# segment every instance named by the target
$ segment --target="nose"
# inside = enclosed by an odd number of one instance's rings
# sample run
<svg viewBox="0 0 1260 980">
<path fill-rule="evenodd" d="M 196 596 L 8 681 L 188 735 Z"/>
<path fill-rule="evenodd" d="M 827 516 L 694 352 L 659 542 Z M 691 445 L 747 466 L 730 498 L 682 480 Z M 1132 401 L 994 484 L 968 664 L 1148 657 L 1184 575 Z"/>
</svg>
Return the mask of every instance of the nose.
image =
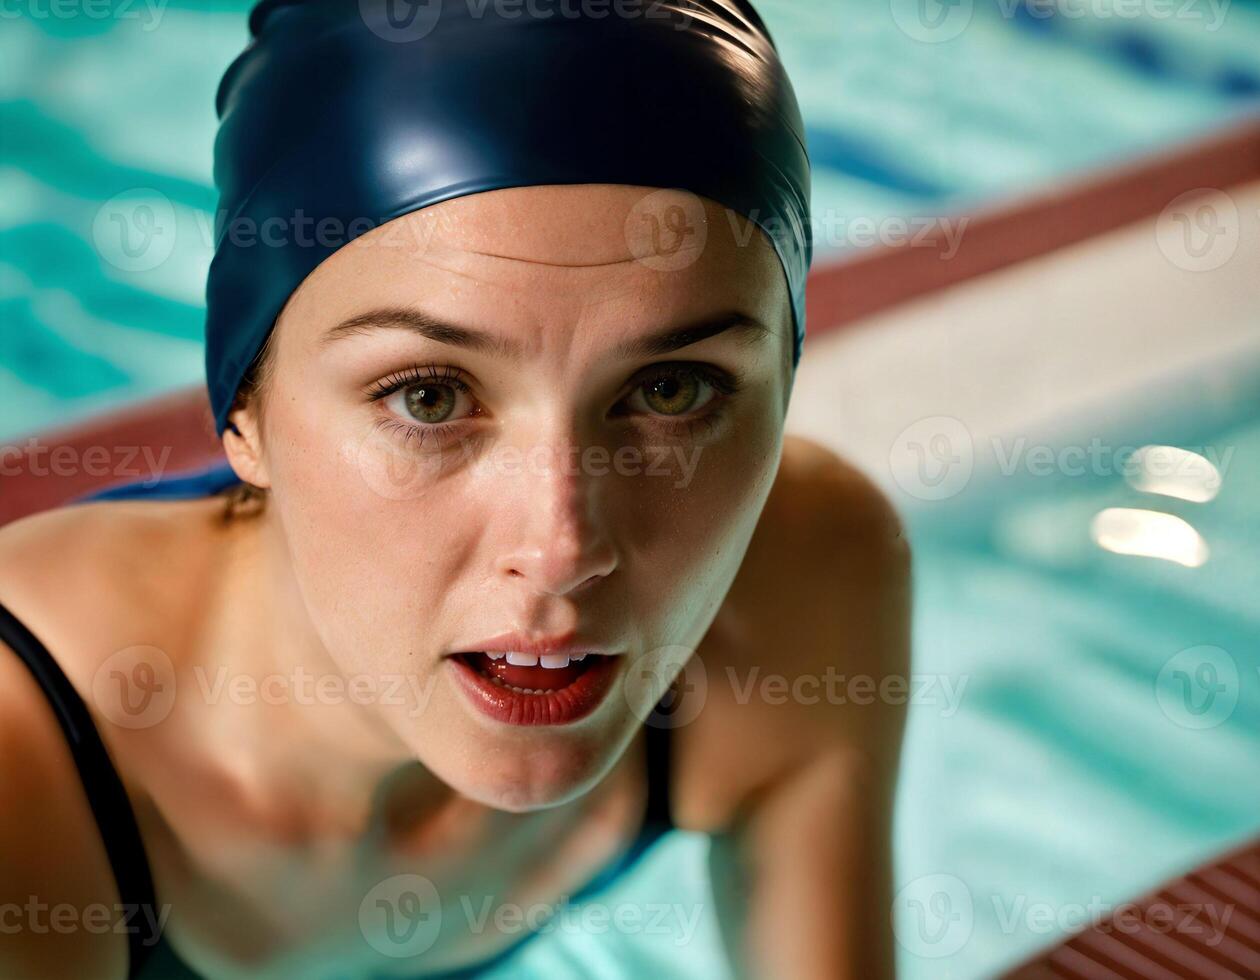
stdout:
<svg viewBox="0 0 1260 980">
<path fill-rule="evenodd" d="M 527 455 L 528 462 L 518 477 L 520 493 L 514 495 L 512 545 L 503 551 L 498 564 L 501 575 L 526 581 L 539 593 L 563 596 L 609 575 L 617 565 L 616 550 L 601 505 L 605 481 L 601 474 L 587 473 L 578 462 L 583 456 L 571 442 L 553 441 L 535 444 Z"/>
</svg>

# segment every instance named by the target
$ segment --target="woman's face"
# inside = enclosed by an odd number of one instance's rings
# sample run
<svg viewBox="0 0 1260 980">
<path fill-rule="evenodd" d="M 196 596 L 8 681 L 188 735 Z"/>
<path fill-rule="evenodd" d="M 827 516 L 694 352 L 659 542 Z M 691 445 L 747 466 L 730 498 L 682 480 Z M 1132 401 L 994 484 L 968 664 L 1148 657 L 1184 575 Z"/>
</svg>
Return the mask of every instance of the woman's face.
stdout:
<svg viewBox="0 0 1260 980">
<path fill-rule="evenodd" d="M 279 320 L 251 480 L 272 490 L 265 519 L 277 530 L 314 632 L 349 680 L 412 693 L 370 703 L 415 758 L 461 794 L 501 809 L 519 811 L 561 803 L 587 790 L 609 770 L 706 632 L 736 574 L 778 468 L 791 375 L 790 313 L 782 269 L 767 239 L 744 219 L 694 195 L 617 184 L 509 188 L 462 197 L 395 219 L 342 248 L 317 268 L 292 296 Z M 489 714 L 469 674 L 488 661 L 450 656 L 485 649 L 483 641 L 510 633 L 564 639 L 599 650 L 608 690 L 579 717 L 547 723 L 547 709 Z M 503 697 L 551 699 L 557 692 Z"/>
</svg>

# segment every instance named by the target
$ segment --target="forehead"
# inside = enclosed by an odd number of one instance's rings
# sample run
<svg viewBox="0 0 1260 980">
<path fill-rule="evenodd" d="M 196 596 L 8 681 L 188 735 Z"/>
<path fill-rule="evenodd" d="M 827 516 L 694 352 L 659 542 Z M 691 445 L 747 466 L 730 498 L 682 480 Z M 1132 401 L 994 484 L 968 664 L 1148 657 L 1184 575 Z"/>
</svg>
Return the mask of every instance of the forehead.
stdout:
<svg viewBox="0 0 1260 980">
<path fill-rule="evenodd" d="M 596 315 L 600 309 L 624 319 L 629 308 L 650 319 L 698 316 L 718 306 L 745 310 L 780 330 L 790 323 L 787 289 L 780 262 L 765 234 L 743 216 L 690 192 L 623 185 L 549 185 L 502 189 L 463 196 L 404 215 L 370 231 L 333 254 L 304 281 L 288 304 L 323 321 L 360 312 L 366 305 L 458 305 L 475 317 L 514 311 L 528 318 L 558 321 Z"/>
</svg>

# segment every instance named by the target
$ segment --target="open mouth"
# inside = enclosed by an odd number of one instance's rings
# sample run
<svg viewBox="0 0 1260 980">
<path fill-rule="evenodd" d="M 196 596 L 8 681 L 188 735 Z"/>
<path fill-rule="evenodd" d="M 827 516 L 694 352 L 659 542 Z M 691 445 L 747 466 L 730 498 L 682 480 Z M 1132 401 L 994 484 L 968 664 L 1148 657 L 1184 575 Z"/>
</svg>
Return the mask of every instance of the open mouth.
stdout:
<svg viewBox="0 0 1260 980">
<path fill-rule="evenodd" d="M 572 683 L 588 669 L 595 655 L 580 654 L 575 657 L 564 655 L 540 657 L 526 654 L 502 653 L 466 653 L 456 655 L 485 677 L 518 693 L 527 694 L 541 694 L 562 689 Z"/>
<path fill-rule="evenodd" d="M 461 652 L 448 656 L 462 688 L 476 707 L 497 720 L 513 725 L 532 725 L 563 724 L 575 721 L 594 710 L 607 693 L 622 658 L 603 654 L 551 655 L 538 656 L 520 653 Z"/>
</svg>

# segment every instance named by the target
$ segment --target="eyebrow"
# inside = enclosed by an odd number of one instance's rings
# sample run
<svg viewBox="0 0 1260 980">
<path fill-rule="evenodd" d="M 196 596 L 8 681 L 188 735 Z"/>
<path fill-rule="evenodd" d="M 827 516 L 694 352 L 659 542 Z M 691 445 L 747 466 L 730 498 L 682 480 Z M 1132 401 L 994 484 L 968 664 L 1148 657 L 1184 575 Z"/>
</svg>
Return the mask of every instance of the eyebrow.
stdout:
<svg viewBox="0 0 1260 980">
<path fill-rule="evenodd" d="M 345 337 L 380 329 L 402 329 L 417 333 L 433 341 L 508 360 L 519 361 L 524 357 L 524 345 L 494 333 L 446 322 L 422 310 L 411 308 L 380 308 L 352 316 L 331 328 L 322 338 L 321 344 L 328 344 Z M 739 311 L 725 311 L 682 326 L 675 326 L 649 336 L 631 339 L 619 344 L 613 351 L 614 356 L 624 359 L 657 356 L 679 350 L 720 334 L 733 333 L 746 343 L 755 344 L 772 335 L 773 331 L 758 318 Z"/>
</svg>

